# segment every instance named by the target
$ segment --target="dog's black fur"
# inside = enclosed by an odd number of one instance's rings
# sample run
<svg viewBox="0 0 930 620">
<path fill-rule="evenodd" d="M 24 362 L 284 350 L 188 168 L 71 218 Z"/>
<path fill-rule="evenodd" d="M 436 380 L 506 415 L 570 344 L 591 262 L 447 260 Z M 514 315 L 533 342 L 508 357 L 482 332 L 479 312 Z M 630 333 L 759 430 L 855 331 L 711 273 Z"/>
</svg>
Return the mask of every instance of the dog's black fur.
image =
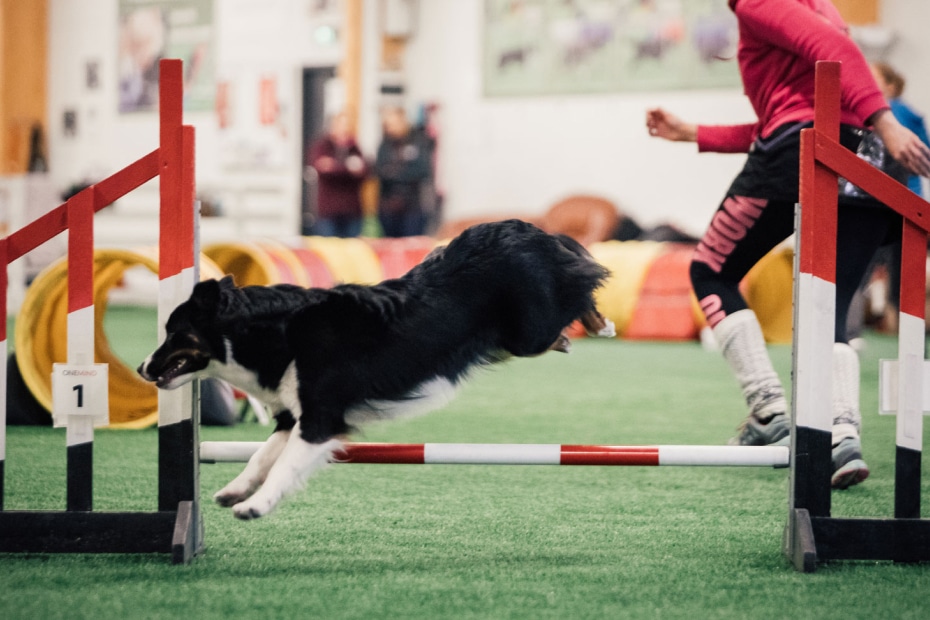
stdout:
<svg viewBox="0 0 930 620">
<path fill-rule="evenodd" d="M 350 410 L 385 402 L 415 400 L 422 385 L 439 378 L 456 385 L 471 368 L 510 357 L 542 354 L 563 340 L 562 330 L 579 317 L 597 315 L 592 294 L 609 275 L 579 244 L 568 238 L 550 235 L 530 224 L 516 220 L 472 226 L 445 247 L 437 250 L 404 276 L 372 286 L 347 284 L 328 289 L 304 288 L 288 285 L 235 287 L 230 277 L 197 283 L 189 300 L 177 307 L 166 324 L 167 339 L 139 368 L 141 375 L 162 387 L 173 388 L 196 376 L 217 376 L 235 382 L 224 369 L 233 363 L 253 377 L 252 385 L 238 385 L 245 390 L 280 395 L 286 371 L 294 364 L 299 412 L 290 413 L 287 399 L 270 403 L 277 411 L 278 431 L 290 431 L 298 417 L 300 436 L 309 443 L 322 443 L 351 431 Z"/>
</svg>

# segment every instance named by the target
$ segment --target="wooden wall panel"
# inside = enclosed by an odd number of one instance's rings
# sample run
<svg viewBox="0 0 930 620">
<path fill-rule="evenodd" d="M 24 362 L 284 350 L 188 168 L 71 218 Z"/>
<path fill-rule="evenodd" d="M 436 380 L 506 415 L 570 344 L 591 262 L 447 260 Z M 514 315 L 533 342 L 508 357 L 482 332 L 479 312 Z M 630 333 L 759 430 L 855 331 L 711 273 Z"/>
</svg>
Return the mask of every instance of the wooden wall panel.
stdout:
<svg viewBox="0 0 930 620">
<path fill-rule="evenodd" d="M 846 22 L 852 25 L 860 25 L 877 24 L 880 20 L 880 0 L 833 0 L 833 2 L 840 12 Z"/>
<path fill-rule="evenodd" d="M 344 24 L 343 33 L 345 50 L 343 59 L 338 69 L 338 73 L 343 82 L 345 90 L 345 105 L 353 129 L 357 131 L 361 91 L 363 16 L 363 5 L 362 0 L 344 0 Z"/>
<path fill-rule="evenodd" d="M 47 55 L 48 5 L 47 0 L 0 0 L 0 174 L 25 172 L 28 164 L 30 130 L 35 123 L 41 123 L 46 138 L 48 133 L 47 112 Z"/>
</svg>

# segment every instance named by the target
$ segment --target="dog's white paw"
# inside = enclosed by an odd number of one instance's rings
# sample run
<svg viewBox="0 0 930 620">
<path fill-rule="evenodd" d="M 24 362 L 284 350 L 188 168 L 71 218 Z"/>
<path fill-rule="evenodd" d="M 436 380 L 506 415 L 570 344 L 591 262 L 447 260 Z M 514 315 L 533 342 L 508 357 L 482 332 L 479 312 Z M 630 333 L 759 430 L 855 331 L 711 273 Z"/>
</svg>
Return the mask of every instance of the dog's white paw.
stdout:
<svg viewBox="0 0 930 620">
<path fill-rule="evenodd" d="M 597 334 L 598 338 L 599 337 L 611 338 L 616 337 L 616 329 L 615 325 L 613 321 L 605 317 L 605 323 L 604 327 L 599 330 Z"/>
<path fill-rule="evenodd" d="M 235 505 L 248 499 L 255 491 L 256 487 L 251 485 L 234 480 L 225 487 L 214 494 L 213 498 L 220 506 L 229 507 Z"/>
<path fill-rule="evenodd" d="M 276 503 L 269 498 L 264 497 L 260 494 L 256 494 L 250 498 L 233 506 L 232 510 L 235 517 L 242 520 L 248 520 L 260 518 L 270 513 L 274 508 Z"/>
</svg>

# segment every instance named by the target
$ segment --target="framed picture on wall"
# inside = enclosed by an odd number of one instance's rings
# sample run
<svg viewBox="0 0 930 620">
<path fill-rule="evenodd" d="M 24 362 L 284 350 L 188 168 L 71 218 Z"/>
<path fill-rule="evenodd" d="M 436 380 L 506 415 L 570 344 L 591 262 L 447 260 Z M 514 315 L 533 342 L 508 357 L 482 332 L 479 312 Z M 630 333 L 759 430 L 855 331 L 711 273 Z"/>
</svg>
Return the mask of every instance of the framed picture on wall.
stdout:
<svg viewBox="0 0 930 620">
<path fill-rule="evenodd" d="M 119 0 L 119 38 L 118 61 L 119 89 L 119 112 L 125 113 L 157 110 L 158 90 L 158 61 L 163 58 L 179 58 L 184 61 L 185 89 L 184 107 L 189 110 L 207 110 L 212 108 L 214 95 L 213 0 Z"/>
<path fill-rule="evenodd" d="M 735 18 L 724 1 L 718 0 L 577 0 L 570 3 L 551 0 L 485 0 L 483 55 L 484 93 L 492 96 L 598 93 L 738 86 L 740 82 L 735 57 L 738 35 Z"/>
</svg>

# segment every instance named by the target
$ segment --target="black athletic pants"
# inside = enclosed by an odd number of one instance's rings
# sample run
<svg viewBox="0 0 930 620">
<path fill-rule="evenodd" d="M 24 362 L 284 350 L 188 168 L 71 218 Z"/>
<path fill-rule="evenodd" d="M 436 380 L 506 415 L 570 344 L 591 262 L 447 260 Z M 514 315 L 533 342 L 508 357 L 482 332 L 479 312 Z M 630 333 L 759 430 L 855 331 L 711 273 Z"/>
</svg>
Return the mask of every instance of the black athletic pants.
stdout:
<svg viewBox="0 0 930 620">
<path fill-rule="evenodd" d="M 739 290 L 739 283 L 751 268 L 765 255 L 794 232 L 794 215 L 798 189 L 799 132 L 804 125 L 792 125 L 779 128 L 769 138 L 757 140 L 745 166 L 732 185 L 696 249 L 690 268 L 692 284 L 709 323 L 712 327 L 726 316 L 748 307 Z M 847 342 L 847 317 L 852 299 L 867 272 L 873 257 L 881 245 L 894 239 L 901 231 L 901 218 L 891 210 L 870 199 L 841 197 L 838 211 L 835 342 Z M 843 126 L 840 140 L 854 152 L 862 132 Z"/>
</svg>

